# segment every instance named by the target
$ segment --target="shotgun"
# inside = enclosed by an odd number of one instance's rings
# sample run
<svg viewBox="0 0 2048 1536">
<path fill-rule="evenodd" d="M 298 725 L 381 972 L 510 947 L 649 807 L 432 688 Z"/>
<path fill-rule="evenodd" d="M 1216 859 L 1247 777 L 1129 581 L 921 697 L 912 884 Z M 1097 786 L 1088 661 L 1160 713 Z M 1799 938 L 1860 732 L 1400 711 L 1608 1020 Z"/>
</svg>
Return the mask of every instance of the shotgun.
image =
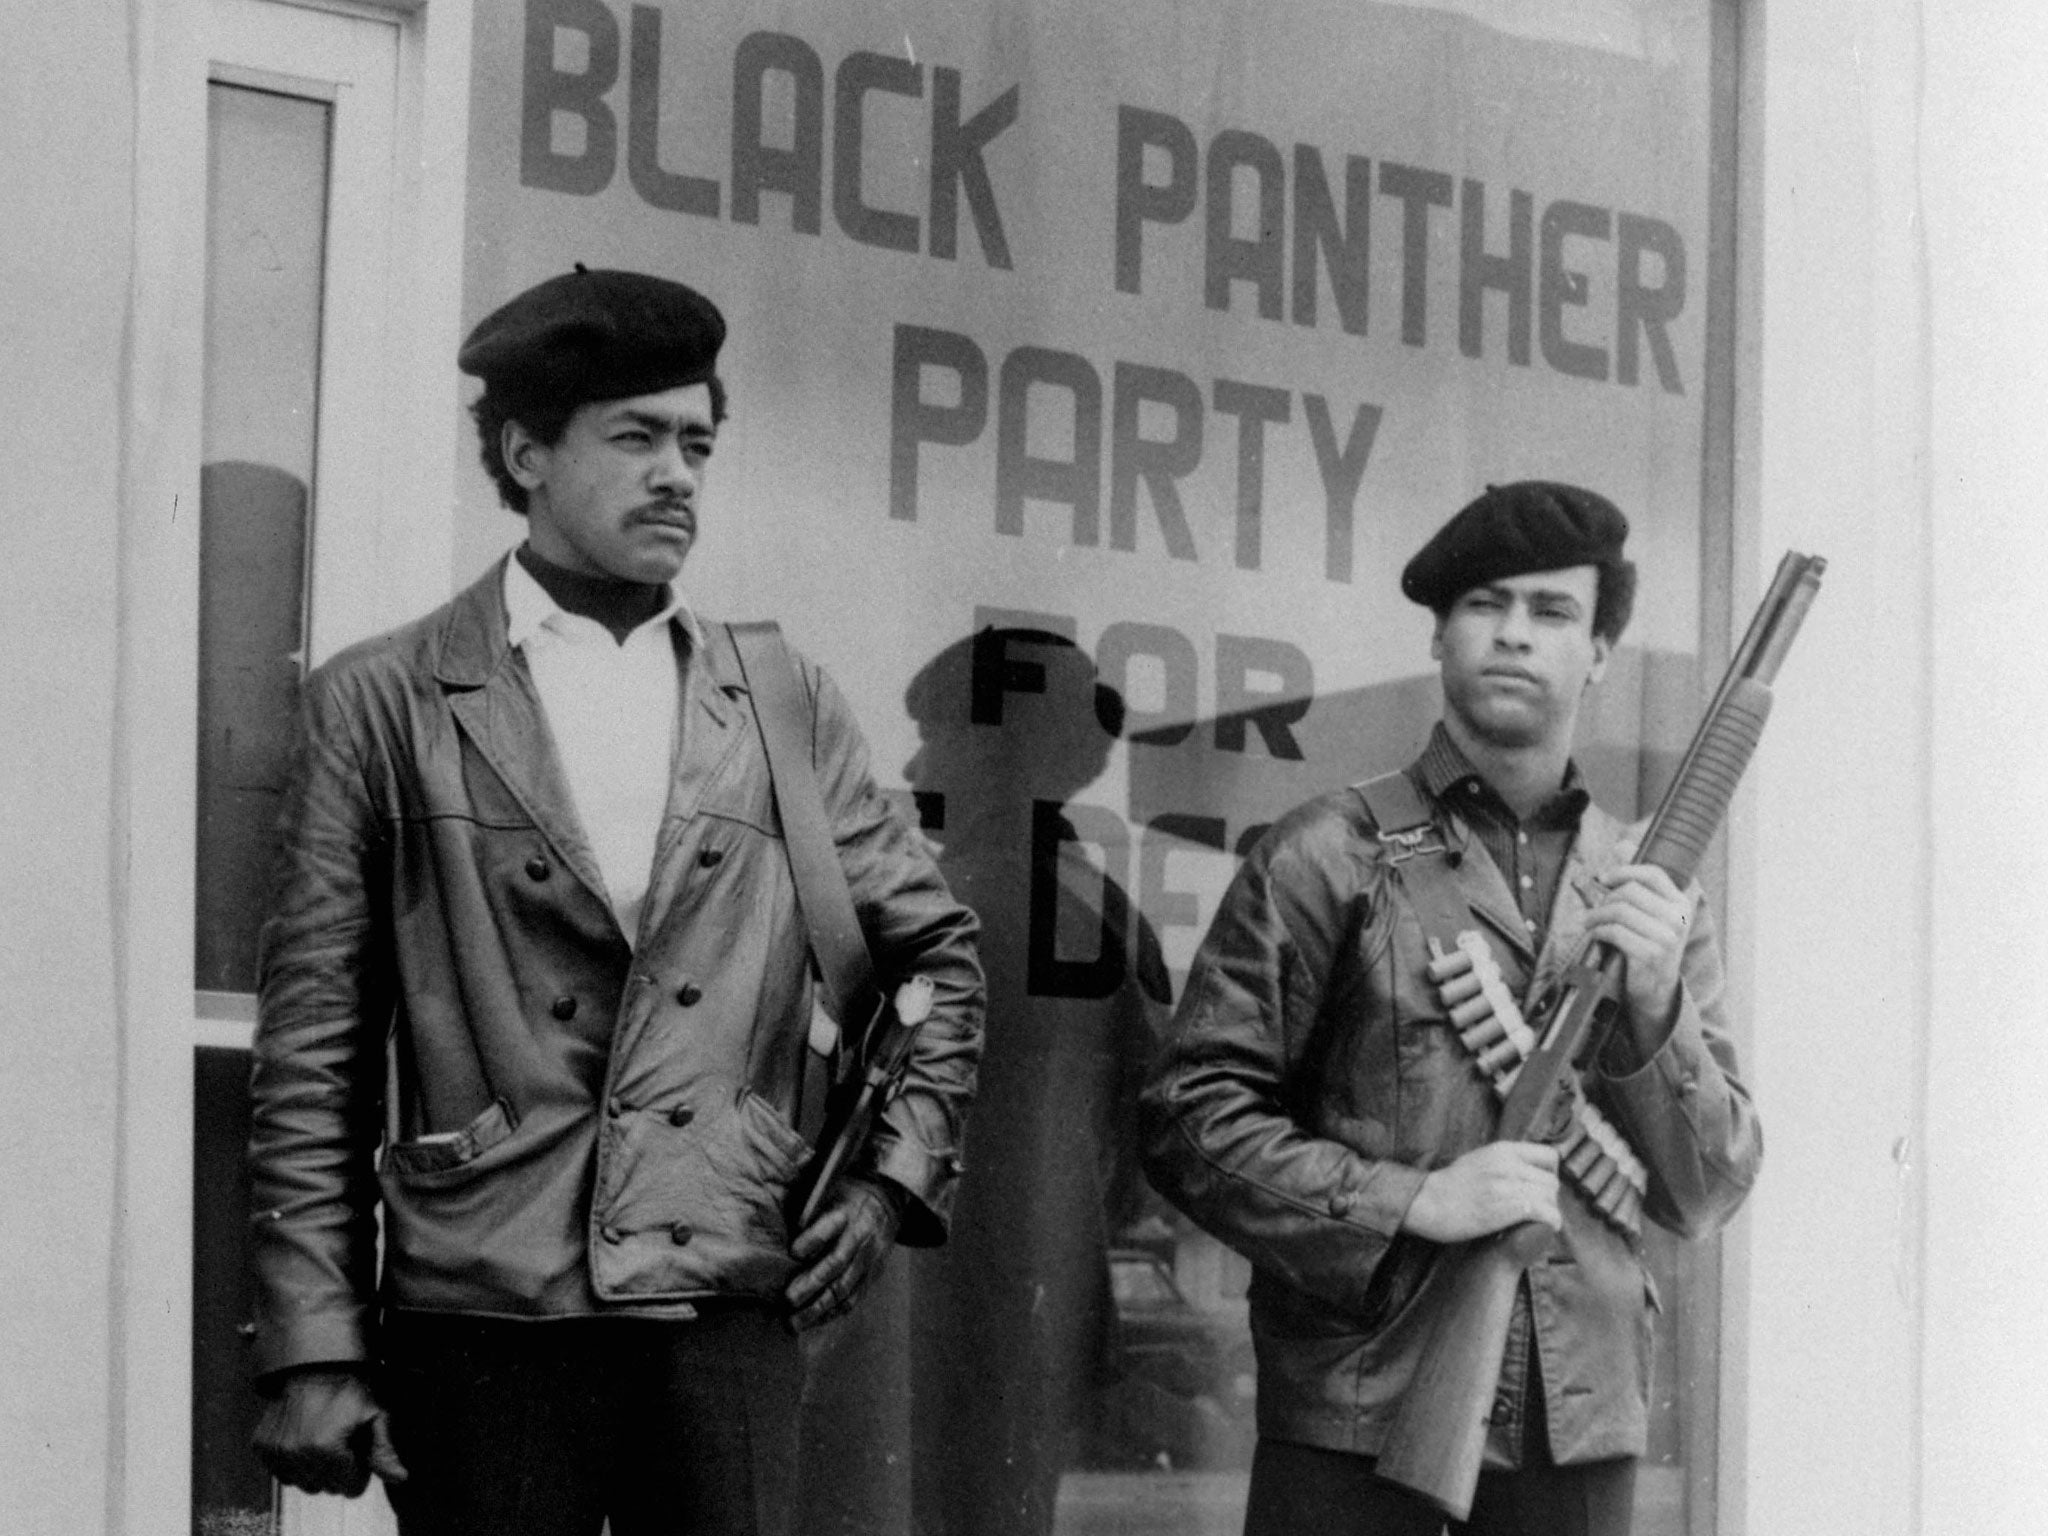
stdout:
<svg viewBox="0 0 2048 1536">
<path fill-rule="evenodd" d="M 1431 1285 L 1438 1295 L 1434 1322 L 1416 1373 L 1396 1412 L 1377 1462 L 1377 1474 L 1421 1494 L 1458 1521 L 1469 1514 L 1520 1278 L 1553 1238 L 1547 1226 L 1530 1222 L 1442 1252 Z M 1759 740 L 1771 703 L 1771 684 L 1818 590 L 1825 559 L 1787 552 L 1643 837 L 1634 862 L 1659 865 L 1682 887 L 1691 880 Z M 1612 946 L 1590 941 L 1535 1011 L 1536 1048 L 1520 1069 L 1501 1111 L 1496 1140 L 1552 1141 L 1570 1126 L 1570 1094 L 1577 1068 L 1597 1052 L 1622 1003 L 1623 958 Z"/>
</svg>

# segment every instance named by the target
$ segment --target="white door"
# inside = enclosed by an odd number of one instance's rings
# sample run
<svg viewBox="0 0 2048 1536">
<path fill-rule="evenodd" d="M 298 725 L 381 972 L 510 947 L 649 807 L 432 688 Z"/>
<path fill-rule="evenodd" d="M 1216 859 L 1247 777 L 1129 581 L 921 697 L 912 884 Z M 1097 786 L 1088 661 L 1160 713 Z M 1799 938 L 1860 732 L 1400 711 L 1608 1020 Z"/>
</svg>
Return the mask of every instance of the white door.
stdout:
<svg viewBox="0 0 2048 1536">
<path fill-rule="evenodd" d="M 400 469 L 420 453 L 392 361 L 403 353 L 403 262 L 418 255 L 405 236 L 410 125 L 401 112 L 406 48 L 423 34 L 419 20 L 357 4 L 320 8 L 262 0 L 209 0 L 205 92 L 205 291 L 197 521 L 192 946 L 194 1070 L 193 1529 L 202 1536 L 281 1531 L 287 1536 L 381 1536 L 396 1529 L 379 1490 L 358 1501 L 279 1494 L 247 1447 L 256 1406 L 241 1355 L 249 1300 L 245 1253 L 248 1041 L 255 1016 L 256 943 L 303 672 L 342 645 L 413 616 L 447 596 L 447 505 L 421 507 Z M 440 561 L 418 558 L 432 543 L 438 518 Z"/>
</svg>

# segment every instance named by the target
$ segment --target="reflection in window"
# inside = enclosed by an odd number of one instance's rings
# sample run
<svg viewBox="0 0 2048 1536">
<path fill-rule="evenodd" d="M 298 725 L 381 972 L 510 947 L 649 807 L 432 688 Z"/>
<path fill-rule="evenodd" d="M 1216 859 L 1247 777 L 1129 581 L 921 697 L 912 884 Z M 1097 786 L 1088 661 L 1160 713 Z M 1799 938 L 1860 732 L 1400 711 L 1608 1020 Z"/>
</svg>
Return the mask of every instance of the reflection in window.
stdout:
<svg viewBox="0 0 2048 1536">
<path fill-rule="evenodd" d="M 302 672 L 331 106 L 327 103 L 215 82 L 209 89 L 208 236 L 200 525 L 196 906 L 194 968 L 202 1015 L 251 1017 L 256 978 L 256 947 Z M 275 1489 L 248 1446 L 258 1406 L 249 1386 L 239 1326 L 250 1313 L 246 1175 L 248 1055 L 239 1049 L 196 1052 L 193 1287 L 192 1528 L 199 1536 L 252 1536 L 275 1531 Z"/>
<path fill-rule="evenodd" d="M 195 986 L 207 992 L 249 993 L 255 990 L 256 943 L 303 662 L 308 534 L 313 473 L 330 106 L 323 102 L 215 82 L 209 90 L 208 258 L 200 534 L 199 717 Z"/>
</svg>

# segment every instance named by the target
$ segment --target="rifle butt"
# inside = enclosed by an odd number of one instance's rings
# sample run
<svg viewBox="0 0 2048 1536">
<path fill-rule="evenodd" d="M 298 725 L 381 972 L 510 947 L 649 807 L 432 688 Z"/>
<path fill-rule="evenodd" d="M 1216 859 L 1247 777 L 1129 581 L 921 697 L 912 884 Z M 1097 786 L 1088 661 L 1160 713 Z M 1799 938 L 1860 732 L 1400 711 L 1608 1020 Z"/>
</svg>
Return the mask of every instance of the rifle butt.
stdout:
<svg viewBox="0 0 2048 1536">
<path fill-rule="evenodd" d="M 1548 1227 L 1529 1223 L 1457 1249 L 1440 1268 L 1434 1318 L 1414 1376 L 1398 1408 L 1376 1461 L 1376 1474 L 1428 1499 L 1452 1520 L 1461 1521 L 1469 1514 L 1484 1452 L 1486 1436 L 1520 1278 L 1551 1237 Z"/>
</svg>

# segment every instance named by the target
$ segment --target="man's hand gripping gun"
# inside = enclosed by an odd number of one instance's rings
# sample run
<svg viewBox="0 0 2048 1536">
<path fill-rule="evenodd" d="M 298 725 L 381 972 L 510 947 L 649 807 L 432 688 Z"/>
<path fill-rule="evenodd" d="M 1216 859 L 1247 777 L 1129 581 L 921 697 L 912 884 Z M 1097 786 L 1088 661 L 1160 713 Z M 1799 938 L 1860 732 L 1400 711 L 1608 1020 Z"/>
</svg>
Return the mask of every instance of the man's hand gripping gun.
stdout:
<svg viewBox="0 0 2048 1536">
<path fill-rule="evenodd" d="M 1457 1521 L 1469 1514 L 1520 1277 L 1552 1240 L 1548 1228 L 1532 1222 L 1445 1251 L 1428 1284 L 1436 1299 L 1433 1329 L 1377 1459 L 1378 1474 L 1424 1495 Z M 1788 551 L 1642 840 L 1635 861 L 1661 866 L 1682 886 L 1690 879 L 1723 818 L 1768 717 L 1772 682 L 1817 592 L 1826 561 Z M 1537 1008 L 1536 1044 L 1508 1089 L 1497 1131 L 1499 1141 L 1548 1141 L 1568 1131 L 1576 1069 L 1598 1051 L 1622 1005 L 1623 958 L 1610 945 L 1590 943 Z"/>
<path fill-rule="evenodd" d="M 914 976 L 879 1001 L 867 1029 L 861 1033 L 860 1059 L 854 1072 L 831 1094 L 816 1152 L 789 1192 L 788 1210 L 796 1214 L 789 1230 L 798 1234 L 810 1225 L 834 1179 L 851 1166 L 870 1138 L 876 1117 L 901 1088 L 918 1030 L 931 1014 L 935 987 L 928 977 Z"/>
<path fill-rule="evenodd" d="M 1429 972 L 1450 1017 L 1481 1075 L 1489 1080 L 1499 1098 L 1508 1099 L 1521 1068 L 1538 1043 L 1483 934 L 1473 928 L 1458 933 L 1455 948 L 1447 951 L 1432 936 Z M 1649 1174 L 1623 1136 L 1584 1095 L 1574 1094 L 1569 1107 L 1569 1126 L 1555 1141 L 1561 1172 L 1588 1199 L 1598 1216 L 1631 1238 L 1638 1232 Z"/>
</svg>

